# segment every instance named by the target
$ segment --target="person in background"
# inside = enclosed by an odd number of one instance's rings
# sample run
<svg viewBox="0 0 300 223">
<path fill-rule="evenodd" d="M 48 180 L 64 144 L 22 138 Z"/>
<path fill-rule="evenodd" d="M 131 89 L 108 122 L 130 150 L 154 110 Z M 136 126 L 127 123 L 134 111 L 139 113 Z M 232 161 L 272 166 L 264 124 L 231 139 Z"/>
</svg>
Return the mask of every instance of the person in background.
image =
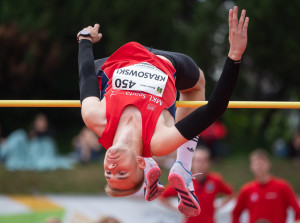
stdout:
<svg viewBox="0 0 300 223">
<path fill-rule="evenodd" d="M 52 139 L 53 134 L 49 129 L 49 125 L 48 120 L 46 115 L 42 113 L 38 113 L 35 117 L 29 130 L 28 135 L 29 138 L 32 139 L 40 138 L 45 137 L 51 137 Z"/>
<path fill-rule="evenodd" d="M 249 212 L 249 223 L 263 222 L 260 220 L 264 218 L 264 222 L 281 223 L 286 222 L 287 214 L 287 208 L 292 207 L 295 212 L 295 223 L 300 223 L 300 208 L 295 194 L 289 184 L 285 180 L 274 177 L 270 172 L 271 163 L 267 152 L 262 149 L 255 149 L 250 155 L 250 169 L 254 175 L 255 180 L 247 183 L 242 187 L 237 198 L 237 202 L 232 214 L 233 223 L 239 223 L 242 212 L 247 209 Z"/>
<path fill-rule="evenodd" d="M 228 183 L 224 181 L 221 175 L 209 171 L 210 165 L 210 150 L 206 147 L 201 146 L 197 148 L 194 154 L 192 163 L 193 183 L 195 189 L 195 193 L 201 205 L 201 212 L 199 216 L 186 218 L 185 221 L 187 223 L 200 223 L 198 222 L 213 223 L 214 221 L 214 211 L 222 207 L 226 204 L 232 199 L 233 195 L 233 191 L 232 187 Z M 177 196 L 177 193 L 172 187 L 168 186 L 165 191 L 160 197 L 160 201 L 167 206 L 175 210 L 176 209 L 168 198 L 172 197 Z M 221 203 L 216 207 L 214 205 L 215 197 L 220 194 L 226 194 L 223 198 Z"/>
<path fill-rule="evenodd" d="M 222 144 L 221 140 L 225 138 L 227 135 L 227 129 L 225 125 L 219 120 L 218 120 L 213 123 L 205 130 L 199 135 L 199 140 L 198 144 L 207 146 L 211 151 L 211 157 L 213 160 L 217 160 L 223 156 L 228 152 L 226 147 Z"/>
<path fill-rule="evenodd" d="M 77 160 L 82 163 L 87 163 L 94 160 L 99 159 L 101 154 L 101 146 L 98 142 L 98 138 L 95 133 L 94 133 L 89 129 L 87 127 L 83 127 L 77 136 L 73 137 L 72 144 L 76 154 Z"/>
<path fill-rule="evenodd" d="M 300 126 L 295 132 L 293 136 L 289 146 L 288 147 L 289 151 L 289 155 L 293 160 L 295 164 L 296 165 L 300 165 Z"/>
<path fill-rule="evenodd" d="M 72 165 L 72 161 L 68 159 L 57 154 L 58 150 L 56 143 L 49 128 L 48 120 L 45 114 L 39 113 L 35 117 L 28 132 L 22 129 L 18 129 L 9 134 L 5 141 L 1 146 L 0 154 L 3 158 L 6 169 L 11 171 L 24 170 L 44 171 L 55 170 L 59 168 L 66 169 L 71 169 Z"/>
</svg>

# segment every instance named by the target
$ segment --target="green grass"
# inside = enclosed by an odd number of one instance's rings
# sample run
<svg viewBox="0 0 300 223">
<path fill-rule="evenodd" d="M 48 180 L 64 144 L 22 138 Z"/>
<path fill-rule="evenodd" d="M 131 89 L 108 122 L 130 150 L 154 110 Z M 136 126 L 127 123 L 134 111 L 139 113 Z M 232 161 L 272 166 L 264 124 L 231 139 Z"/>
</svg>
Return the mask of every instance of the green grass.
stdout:
<svg viewBox="0 0 300 223">
<path fill-rule="evenodd" d="M 51 215 L 51 218 L 55 218 L 62 219 L 64 214 L 64 211 L 44 211 L 42 212 L 35 212 L 26 214 L 8 215 L 1 215 L 0 218 L 0 223 L 38 223 L 45 222 Z"/>
<path fill-rule="evenodd" d="M 0 194 L 21 194 L 44 193 L 83 193 L 87 194 L 96 193 L 102 193 L 105 184 L 105 180 L 103 176 L 103 166 L 99 163 L 96 163 L 88 165 L 78 165 L 72 170 L 59 170 L 51 172 L 41 172 L 25 171 L 9 172 L 5 170 L 3 166 L 0 167 Z"/>
<path fill-rule="evenodd" d="M 72 170 L 59 170 L 51 172 L 38 172 L 26 171 L 10 172 L 6 171 L 4 167 L 0 165 L 0 194 L 22 194 L 45 193 L 80 194 L 100 194 L 104 192 L 105 180 L 103 174 L 103 166 L 101 162 L 85 165 L 78 165 Z M 236 191 L 246 182 L 254 178 L 249 170 L 249 164 L 247 156 L 240 156 L 238 157 L 230 157 L 212 165 L 212 170 L 220 173 L 224 176 L 225 180 L 232 184 Z M 274 159 L 272 162 L 272 173 L 277 176 L 285 179 L 290 182 L 294 189 L 299 194 L 300 192 L 300 174 L 299 167 L 295 166 L 290 160 L 284 160 Z M 162 182 L 167 185 L 168 170 L 162 170 Z"/>
</svg>

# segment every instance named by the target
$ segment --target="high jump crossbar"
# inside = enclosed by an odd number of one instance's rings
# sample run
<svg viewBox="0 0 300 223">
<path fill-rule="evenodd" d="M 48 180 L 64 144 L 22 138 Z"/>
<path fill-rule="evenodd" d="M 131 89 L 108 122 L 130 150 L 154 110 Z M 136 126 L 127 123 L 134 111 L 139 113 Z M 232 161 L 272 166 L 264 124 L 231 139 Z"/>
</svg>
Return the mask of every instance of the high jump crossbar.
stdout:
<svg viewBox="0 0 300 223">
<path fill-rule="evenodd" d="M 80 100 L 0 100 L 0 107 L 81 107 Z M 229 108 L 255 108 L 282 109 L 300 109 L 300 102 L 275 101 L 230 101 L 228 107 Z M 208 102 L 206 101 L 176 101 L 176 107 L 198 107 L 202 106 Z"/>
</svg>

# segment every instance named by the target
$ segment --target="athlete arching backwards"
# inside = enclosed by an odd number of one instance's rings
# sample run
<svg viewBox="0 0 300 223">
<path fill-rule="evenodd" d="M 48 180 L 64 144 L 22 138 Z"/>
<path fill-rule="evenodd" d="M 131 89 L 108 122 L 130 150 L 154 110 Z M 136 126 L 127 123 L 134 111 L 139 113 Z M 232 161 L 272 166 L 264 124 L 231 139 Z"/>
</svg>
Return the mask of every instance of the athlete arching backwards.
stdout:
<svg viewBox="0 0 300 223">
<path fill-rule="evenodd" d="M 193 153 L 197 143 L 197 135 L 205 129 L 219 117 L 226 109 L 237 79 L 240 61 L 247 44 L 247 31 L 249 18 L 245 17 L 246 11 L 242 11 L 238 21 L 238 8 L 235 7 L 229 11 L 229 37 L 230 49 L 220 79 L 214 89 L 208 103 L 200 108 L 178 108 L 175 115 L 176 88 L 180 93 L 180 100 L 194 101 L 204 100 L 205 90 L 205 81 L 203 73 L 191 58 L 183 54 L 152 49 L 135 42 L 127 43 L 114 52 L 110 57 L 94 61 L 92 44 L 100 41 L 102 34 L 98 33 L 99 25 L 89 26 L 78 33 L 79 47 L 79 53 L 78 57 L 79 69 L 80 98 L 82 106 L 82 117 L 86 125 L 100 137 L 99 141 L 107 150 L 104 161 L 105 176 L 107 180 L 106 193 L 112 196 L 125 196 L 137 192 L 145 182 L 145 198 L 151 201 L 161 194 L 164 188 L 159 182 L 160 170 L 151 156 L 163 156 L 177 150 L 177 159 L 170 171 L 169 183 L 178 191 L 180 212 L 188 216 L 194 216 L 200 214 L 200 205 L 193 193 L 192 177 L 190 172 Z"/>
</svg>

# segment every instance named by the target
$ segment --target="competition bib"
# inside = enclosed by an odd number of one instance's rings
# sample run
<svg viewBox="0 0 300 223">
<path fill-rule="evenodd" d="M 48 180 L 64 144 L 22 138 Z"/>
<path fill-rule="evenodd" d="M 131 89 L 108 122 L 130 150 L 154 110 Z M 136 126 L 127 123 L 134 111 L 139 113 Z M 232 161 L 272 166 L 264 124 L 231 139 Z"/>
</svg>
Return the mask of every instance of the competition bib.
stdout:
<svg viewBox="0 0 300 223">
<path fill-rule="evenodd" d="M 124 90 L 137 91 L 141 91 L 160 97 L 162 97 L 168 79 L 168 75 L 163 72 L 159 69 L 152 65 L 146 62 L 140 63 L 121 68 L 115 70 L 113 74 L 112 85 L 114 90 Z"/>
</svg>

